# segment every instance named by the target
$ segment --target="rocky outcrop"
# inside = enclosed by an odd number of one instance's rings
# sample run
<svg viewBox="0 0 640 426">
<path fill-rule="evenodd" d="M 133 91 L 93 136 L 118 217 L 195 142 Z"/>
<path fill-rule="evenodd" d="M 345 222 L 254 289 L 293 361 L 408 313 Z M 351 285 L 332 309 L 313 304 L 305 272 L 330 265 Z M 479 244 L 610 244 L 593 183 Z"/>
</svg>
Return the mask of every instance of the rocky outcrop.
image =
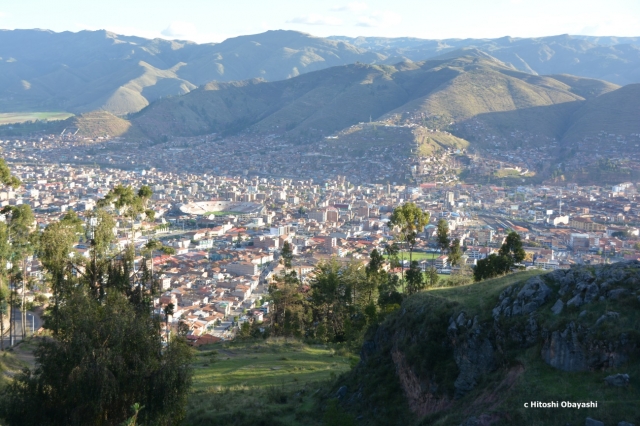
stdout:
<svg viewBox="0 0 640 426">
<path fill-rule="evenodd" d="M 421 416 L 447 409 L 479 385 L 481 378 L 507 365 L 511 352 L 523 348 L 539 347 L 541 358 L 549 365 L 559 370 L 571 372 L 617 369 L 640 354 L 640 335 L 630 319 L 629 310 L 640 308 L 640 262 L 627 262 L 601 267 L 580 266 L 530 278 L 504 288 L 496 300 L 485 299 L 482 304 L 490 303 L 490 313 L 476 309 L 473 315 L 468 315 L 470 309 L 456 299 L 443 303 L 440 296 L 433 297 L 427 293 L 415 296 L 414 303 L 407 303 L 388 321 L 382 324 L 362 346 L 361 359 L 363 364 L 381 354 L 394 364 L 396 375 L 412 411 Z M 626 383 L 623 375 L 609 376 L 605 382 L 617 387 Z M 468 424 L 490 424 L 489 418 L 469 417 Z M 435 365 L 444 359 L 448 365 Z M 479 413 L 469 410 L 468 415 Z M 440 309 L 435 314 L 434 305 Z"/>
<path fill-rule="evenodd" d="M 573 322 L 569 324 L 565 330 L 552 332 L 550 338 L 546 339 L 541 352 L 542 357 L 546 363 L 558 369 L 565 371 L 584 371 L 588 366 L 584 349 L 579 341 L 575 324 Z"/>
<path fill-rule="evenodd" d="M 606 376 L 605 381 L 608 385 L 617 387 L 621 387 L 628 386 L 630 379 L 628 374 L 614 374 L 616 375 Z"/>
<path fill-rule="evenodd" d="M 520 290 L 520 285 L 510 286 L 503 291 L 500 296 L 500 304 L 494 308 L 492 312 L 495 320 L 502 316 L 508 317 L 529 314 L 535 311 L 547 301 L 552 291 L 540 277 L 536 276 L 525 282 Z"/>
<path fill-rule="evenodd" d="M 415 413 L 422 416 L 443 410 L 447 408 L 452 404 L 451 399 L 445 396 L 437 396 L 438 389 L 438 385 L 433 379 L 427 378 L 420 378 L 411 368 L 402 352 L 395 348 L 391 354 L 399 380 L 408 402 L 410 409 Z"/>
<path fill-rule="evenodd" d="M 459 398 L 463 396 L 475 387 L 480 376 L 496 369 L 495 352 L 494 346 L 484 332 L 478 320 L 477 316 L 471 321 L 466 319 L 465 313 L 461 312 L 455 321 L 451 317 L 448 333 L 454 347 L 454 359 L 459 370 L 459 374 L 454 383 L 455 391 L 454 398 Z"/>
</svg>

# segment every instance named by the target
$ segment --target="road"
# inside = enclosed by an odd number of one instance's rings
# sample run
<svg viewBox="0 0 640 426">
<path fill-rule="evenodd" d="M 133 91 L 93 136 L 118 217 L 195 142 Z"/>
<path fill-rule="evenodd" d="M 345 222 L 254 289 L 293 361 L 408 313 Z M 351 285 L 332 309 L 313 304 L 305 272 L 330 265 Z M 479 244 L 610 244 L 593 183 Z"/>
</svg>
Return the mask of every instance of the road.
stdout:
<svg viewBox="0 0 640 426">
<path fill-rule="evenodd" d="M 32 327 L 36 332 L 42 325 L 42 321 L 40 317 L 32 312 L 27 312 L 27 328 L 26 333 L 29 337 L 32 333 Z M 21 314 L 19 308 L 14 308 L 13 312 L 15 320 L 14 323 L 15 327 L 14 330 L 14 344 L 22 340 L 22 329 Z M 9 330 L 5 330 L 5 335 L 3 338 L 4 347 L 7 348 L 10 346 Z"/>
</svg>

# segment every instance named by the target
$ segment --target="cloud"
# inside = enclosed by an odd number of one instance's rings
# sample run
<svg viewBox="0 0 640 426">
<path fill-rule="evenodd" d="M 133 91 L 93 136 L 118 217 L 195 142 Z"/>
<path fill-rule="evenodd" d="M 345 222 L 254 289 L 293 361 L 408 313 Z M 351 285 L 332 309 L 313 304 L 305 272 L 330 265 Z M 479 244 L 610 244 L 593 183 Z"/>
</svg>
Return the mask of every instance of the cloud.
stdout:
<svg viewBox="0 0 640 426">
<path fill-rule="evenodd" d="M 2 18 L 8 15 L 4 12 L 0 11 L 0 18 Z"/>
<path fill-rule="evenodd" d="M 308 14 L 310 15 L 298 16 L 286 21 L 288 23 L 308 25 L 312 25 L 335 26 L 342 25 L 342 20 L 337 18 L 324 16 L 315 14 Z"/>
<path fill-rule="evenodd" d="M 198 32 L 194 24 L 189 22 L 177 21 L 173 21 L 168 27 L 161 31 L 162 35 L 167 37 L 186 38 L 188 39 L 197 36 Z"/>
<path fill-rule="evenodd" d="M 358 16 L 356 26 L 365 27 L 380 28 L 384 28 L 396 25 L 402 21 L 402 17 L 394 12 L 388 11 L 382 11 L 380 12 L 374 12 L 364 15 Z"/>
<path fill-rule="evenodd" d="M 345 11 L 354 12 L 361 12 L 368 9 L 368 5 L 366 3 L 362 2 L 352 2 L 348 4 L 341 6 L 335 6 L 330 9 L 331 11 L 338 12 L 347 12 Z"/>
</svg>

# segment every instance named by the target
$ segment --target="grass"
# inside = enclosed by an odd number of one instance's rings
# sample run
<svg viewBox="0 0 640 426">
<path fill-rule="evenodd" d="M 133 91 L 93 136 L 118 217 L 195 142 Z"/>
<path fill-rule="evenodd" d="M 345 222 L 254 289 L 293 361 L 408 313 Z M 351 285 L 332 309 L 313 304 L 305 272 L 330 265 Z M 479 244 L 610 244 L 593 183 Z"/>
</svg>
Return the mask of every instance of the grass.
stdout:
<svg viewBox="0 0 640 426">
<path fill-rule="evenodd" d="M 430 260 L 437 259 L 440 255 L 441 254 L 437 253 L 415 252 L 413 252 L 412 256 L 412 260 L 421 261 L 427 259 L 425 260 Z M 409 253 L 407 250 L 406 252 L 402 252 L 398 255 L 400 260 L 409 260 Z M 383 256 L 386 258 L 389 256 L 385 255 Z"/>
<path fill-rule="evenodd" d="M 451 346 L 439 342 L 451 342 L 452 336 L 448 333 L 449 319 L 463 312 L 469 320 L 477 315 L 483 335 L 491 339 L 496 330 L 492 312 L 502 291 L 512 284 L 521 283 L 534 276 L 541 275 L 553 292 L 551 299 L 536 312 L 537 327 L 541 330 L 563 330 L 570 321 L 583 330 L 592 328 L 594 342 L 616 341 L 617 337 L 626 334 L 632 343 L 637 340 L 640 318 L 636 296 L 613 300 L 596 301 L 578 308 L 565 308 L 561 315 L 553 315 L 549 309 L 558 296 L 559 283 L 553 281 L 541 270 L 530 270 L 459 287 L 429 289 L 406 299 L 398 313 L 387 318 L 375 335 L 390 337 L 375 343 L 383 347 L 369 357 L 368 364 L 350 377 L 358 383 L 365 382 L 365 393 L 371 393 L 367 403 L 383 404 L 396 393 L 404 394 L 396 376 L 397 366 L 383 354 L 396 349 L 404 355 L 412 372 L 422 380 L 430 380 L 436 383 L 435 398 L 453 394 L 455 381 L 460 371 L 454 360 L 454 352 Z M 611 425 L 623 421 L 639 424 L 640 418 L 637 407 L 640 402 L 640 365 L 632 358 L 620 368 L 603 371 L 565 372 L 547 365 L 541 357 L 542 339 L 528 347 L 511 340 L 510 334 L 522 330 L 529 316 L 517 316 L 509 318 L 501 318 L 497 326 L 505 333 L 505 340 L 496 349 L 497 369 L 478 378 L 477 387 L 458 400 L 452 400 L 449 408 L 421 418 L 414 417 L 402 421 L 406 424 L 437 425 L 463 424 L 470 416 L 479 416 L 482 412 L 494 417 L 491 424 L 498 425 L 522 424 L 533 425 L 564 424 L 582 424 L 587 416 Z M 581 402 L 598 401 L 598 407 L 589 409 L 561 408 L 525 408 L 523 403 L 533 401 L 560 401 Z M 604 377 L 617 373 L 628 373 L 632 380 L 626 389 L 606 386 Z M 379 421 L 379 416 L 369 416 L 365 408 L 359 408 L 357 414 L 364 414 L 367 424 L 393 424 L 393 415 Z M 614 285 L 636 292 L 640 277 L 640 272 Z M 619 312 L 620 318 L 593 328 L 597 319 L 608 311 Z M 376 375 L 385 370 L 390 371 L 382 382 Z M 387 387 L 387 394 L 378 395 L 380 387 Z M 465 332 L 457 335 L 457 339 L 465 339 Z M 560 297 L 565 301 L 573 295 L 568 294 Z"/>
<path fill-rule="evenodd" d="M 228 342 L 204 347 L 198 350 L 194 363 L 194 384 L 188 407 L 187 424 L 194 425 L 216 424 L 235 425 L 263 424 L 278 425 L 296 425 L 318 424 L 316 398 L 326 393 L 337 376 L 349 370 L 354 360 L 348 353 L 321 345 L 307 345 L 296 340 L 272 339 L 244 342 Z"/>
<path fill-rule="evenodd" d="M 44 120 L 52 121 L 59 120 L 63 120 L 73 116 L 73 114 L 65 112 L 17 112 L 13 113 L 0 113 L 0 125 L 27 122 L 27 121 Z"/>
</svg>

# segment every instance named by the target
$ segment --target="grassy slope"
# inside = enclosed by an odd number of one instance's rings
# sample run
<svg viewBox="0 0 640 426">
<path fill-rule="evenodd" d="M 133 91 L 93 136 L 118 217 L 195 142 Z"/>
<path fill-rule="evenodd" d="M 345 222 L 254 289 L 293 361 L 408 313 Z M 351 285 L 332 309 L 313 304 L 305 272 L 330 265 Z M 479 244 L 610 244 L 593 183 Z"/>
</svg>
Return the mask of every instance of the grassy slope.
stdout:
<svg viewBox="0 0 640 426">
<path fill-rule="evenodd" d="M 528 349 L 510 347 L 500 368 L 482 379 L 474 390 L 456 402 L 448 409 L 421 419 L 409 415 L 402 389 L 397 381 L 395 365 L 384 357 L 372 356 L 366 365 L 360 365 L 344 382 L 349 386 L 364 386 L 367 404 L 356 409 L 357 414 L 365 414 L 367 424 L 458 425 L 469 417 L 481 413 L 498 414 L 496 425 L 523 424 L 531 425 L 572 424 L 577 420 L 582 423 L 587 415 L 613 425 L 622 420 L 639 423 L 637 405 L 640 401 L 638 382 L 640 365 L 632 361 L 619 371 L 605 371 L 570 373 L 557 370 L 544 363 L 540 357 L 540 343 Z M 449 317 L 464 311 L 468 319 L 478 314 L 480 322 L 492 323 L 491 310 L 496 304 L 499 294 L 510 285 L 543 272 L 527 271 L 508 276 L 456 288 L 438 288 L 422 292 L 406 300 L 402 307 L 403 315 L 392 315 L 384 324 L 385 332 L 405 354 L 415 372 L 430 371 L 430 379 L 436 381 L 442 389 L 451 391 L 458 371 L 450 352 L 431 343 L 445 337 Z M 539 310 L 538 319 L 540 326 L 551 330 L 561 328 L 570 321 L 590 327 L 605 311 L 613 310 L 622 314 L 618 324 L 601 326 L 604 334 L 615 334 L 621 331 L 640 329 L 640 316 L 635 298 L 626 301 L 619 303 L 608 301 L 596 302 L 579 309 L 566 309 L 561 316 L 552 315 L 549 310 L 550 302 Z M 538 401 L 564 401 L 578 402 L 599 401 L 598 409 L 524 409 L 523 402 Z M 618 372 L 630 374 L 632 382 L 628 388 L 615 388 L 604 385 L 604 377 Z M 376 417 L 365 413 L 373 407 L 384 407 Z M 518 317 L 511 322 L 514 327 L 524 317 Z M 587 311 L 587 315 L 578 316 L 583 309 Z M 417 335 L 423 339 L 415 342 Z"/>
<path fill-rule="evenodd" d="M 640 84 L 632 84 L 607 93 L 587 103 L 575 113 L 571 126 L 565 135 L 565 139 L 576 142 L 586 136 L 593 136 L 601 131 L 622 135 L 640 132 Z"/>
<path fill-rule="evenodd" d="M 249 342 L 231 342 L 209 346 L 198 351 L 194 364 L 195 370 L 193 394 L 189 401 L 187 424 L 194 425 L 222 424 L 229 425 L 267 424 L 274 425 L 296 425 L 319 424 L 314 398 L 323 393 L 328 386 L 328 381 L 348 370 L 352 361 L 347 355 L 322 346 L 309 346 L 294 340 L 269 339 Z"/>
<path fill-rule="evenodd" d="M 260 133 L 288 133 L 297 137 L 316 139 L 357 123 L 380 117 L 393 120 L 403 120 L 406 113 L 427 113 L 430 127 L 448 125 L 451 120 L 458 121 L 480 116 L 498 131 L 506 133 L 518 127 L 555 136 L 563 131 L 567 115 L 579 107 L 584 98 L 575 93 L 609 90 L 590 81 L 585 83 L 579 78 L 561 77 L 571 84 L 549 77 L 534 76 L 515 71 L 492 59 L 463 57 L 392 66 L 352 65 L 327 69 L 279 82 L 213 83 L 179 98 L 164 99 L 144 110 L 134 119 L 136 125 L 153 138 L 163 134 L 197 134 L 247 129 Z M 440 137 L 433 146 L 466 146 L 463 140 Z"/>
</svg>

